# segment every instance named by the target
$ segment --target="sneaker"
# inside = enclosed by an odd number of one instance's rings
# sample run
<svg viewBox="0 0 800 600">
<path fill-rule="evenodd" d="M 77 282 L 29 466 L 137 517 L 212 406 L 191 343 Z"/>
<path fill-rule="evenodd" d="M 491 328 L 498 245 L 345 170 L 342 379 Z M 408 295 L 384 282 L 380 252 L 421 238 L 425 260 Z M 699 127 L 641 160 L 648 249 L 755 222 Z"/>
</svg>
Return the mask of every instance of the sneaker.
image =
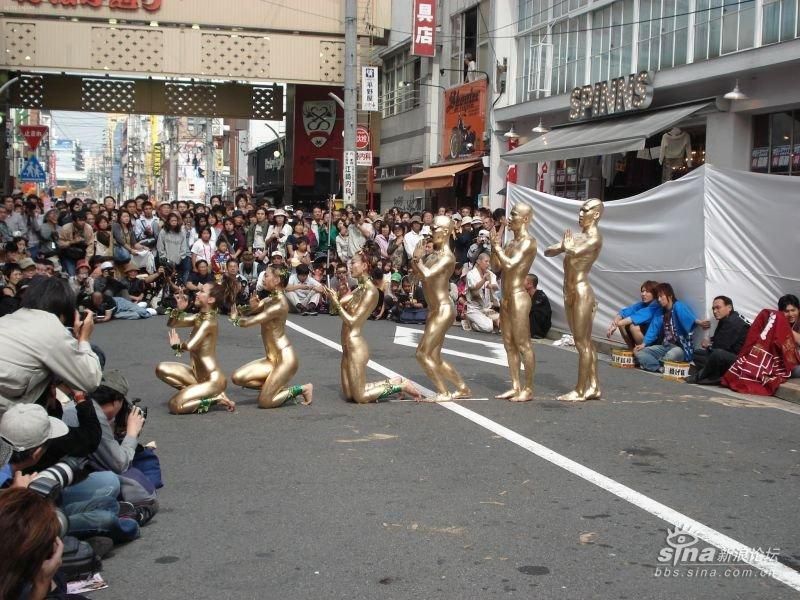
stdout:
<svg viewBox="0 0 800 600">
<path fill-rule="evenodd" d="M 305 311 L 305 307 L 301 304 L 299 303 L 295 305 L 295 312 L 302 315 Z"/>
<path fill-rule="evenodd" d="M 156 316 L 158 313 L 155 309 L 151 308 L 148 307 L 146 310 L 150 316 Z"/>
<path fill-rule="evenodd" d="M 119 504 L 118 517 L 120 518 L 124 518 L 126 517 L 131 518 L 135 517 L 136 513 L 136 507 L 132 503 L 125 501 L 119 501 L 118 504 Z"/>
<path fill-rule="evenodd" d="M 471 331 L 471 326 L 469 322 L 465 317 L 461 322 L 462 329 L 466 331 Z"/>
<path fill-rule="evenodd" d="M 147 302 L 143 301 L 137 304 L 138 307 L 142 308 L 146 308 L 148 307 Z"/>
<path fill-rule="evenodd" d="M 317 306 L 315 303 L 310 303 L 302 314 L 308 316 L 314 316 L 318 315 Z"/>
<path fill-rule="evenodd" d="M 156 500 L 149 501 L 137 504 L 135 509 L 137 513 L 133 516 L 140 526 L 144 526 L 157 514 L 159 507 L 158 501 Z"/>
</svg>

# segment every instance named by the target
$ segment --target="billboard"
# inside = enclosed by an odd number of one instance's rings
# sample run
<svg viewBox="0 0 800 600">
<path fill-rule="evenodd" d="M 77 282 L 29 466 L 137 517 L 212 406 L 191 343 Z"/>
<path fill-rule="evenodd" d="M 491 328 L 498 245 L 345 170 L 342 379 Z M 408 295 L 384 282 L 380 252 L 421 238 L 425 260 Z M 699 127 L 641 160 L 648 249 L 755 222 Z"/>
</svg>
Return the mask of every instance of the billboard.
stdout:
<svg viewBox="0 0 800 600">
<path fill-rule="evenodd" d="M 486 121 L 486 110 L 487 82 L 485 78 L 477 81 L 462 84 L 446 89 L 444 93 L 443 143 L 442 154 L 444 160 L 473 156 L 481 156 L 484 152 L 485 144 L 483 139 Z"/>
<path fill-rule="evenodd" d="M 294 115 L 293 184 L 299 186 L 315 186 L 315 159 L 327 158 L 343 161 L 343 110 L 328 96 L 328 92 L 341 93 L 341 88 L 318 86 L 298 85 L 295 90 Z"/>
</svg>

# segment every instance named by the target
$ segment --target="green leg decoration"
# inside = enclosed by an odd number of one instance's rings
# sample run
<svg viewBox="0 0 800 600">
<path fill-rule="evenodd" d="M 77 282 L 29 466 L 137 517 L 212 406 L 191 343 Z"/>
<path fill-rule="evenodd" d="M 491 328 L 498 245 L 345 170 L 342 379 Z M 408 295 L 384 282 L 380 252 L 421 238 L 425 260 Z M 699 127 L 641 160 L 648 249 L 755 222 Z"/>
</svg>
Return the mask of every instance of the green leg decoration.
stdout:
<svg viewBox="0 0 800 600">
<path fill-rule="evenodd" d="M 203 414 L 208 412 L 213 403 L 213 399 L 209 398 L 201 399 L 197 411 L 198 414 Z"/>
<path fill-rule="evenodd" d="M 384 391 L 378 396 L 378 400 L 392 395 L 398 393 L 403 390 L 401 385 L 394 385 L 390 383 L 386 383 L 384 386 Z"/>
<path fill-rule="evenodd" d="M 288 389 L 288 396 L 290 399 L 298 396 L 302 394 L 303 389 L 302 386 L 297 385 L 289 388 Z"/>
</svg>

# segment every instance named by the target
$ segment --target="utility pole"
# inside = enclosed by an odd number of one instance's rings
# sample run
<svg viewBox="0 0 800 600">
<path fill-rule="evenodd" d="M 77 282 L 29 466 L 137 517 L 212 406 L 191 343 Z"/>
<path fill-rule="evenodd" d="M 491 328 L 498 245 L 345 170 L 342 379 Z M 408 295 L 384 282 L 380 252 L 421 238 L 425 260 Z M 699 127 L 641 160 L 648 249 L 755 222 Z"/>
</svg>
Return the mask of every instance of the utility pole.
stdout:
<svg viewBox="0 0 800 600">
<path fill-rule="evenodd" d="M 206 204 L 210 204 L 210 198 L 214 191 L 215 149 L 213 135 L 213 118 L 208 118 L 206 126 L 206 169 L 205 176 L 206 184 L 206 193 L 205 200 Z"/>
<path fill-rule="evenodd" d="M 346 0 L 345 5 L 345 74 L 344 97 L 344 144 L 343 177 L 343 199 L 345 204 L 355 204 L 357 199 L 356 174 L 356 152 L 357 90 L 357 51 L 358 47 L 357 30 L 357 0 Z"/>
</svg>

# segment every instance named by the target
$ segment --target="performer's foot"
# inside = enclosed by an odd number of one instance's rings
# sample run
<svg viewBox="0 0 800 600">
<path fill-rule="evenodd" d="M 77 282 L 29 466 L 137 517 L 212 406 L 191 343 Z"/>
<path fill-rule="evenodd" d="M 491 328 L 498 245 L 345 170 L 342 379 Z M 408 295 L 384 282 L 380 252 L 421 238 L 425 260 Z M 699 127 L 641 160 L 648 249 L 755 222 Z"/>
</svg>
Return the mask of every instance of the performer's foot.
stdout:
<svg viewBox="0 0 800 600">
<path fill-rule="evenodd" d="M 447 392 L 445 393 L 441 393 L 431 396 L 426 397 L 422 397 L 421 395 L 417 398 L 415 398 L 417 402 L 426 402 L 431 403 L 448 402 L 452 401 L 454 397 L 452 393 Z"/>
<path fill-rule="evenodd" d="M 419 402 L 422 398 L 422 394 L 419 390 L 409 379 L 399 378 L 400 382 L 394 385 L 402 385 L 401 397 L 408 393 L 415 401 Z"/>
<path fill-rule="evenodd" d="M 510 401 L 515 402 L 523 402 L 532 401 L 534 398 L 534 392 L 530 389 L 526 388 L 521 390 L 518 394 L 510 398 Z"/>
<path fill-rule="evenodd" d="M 573 391 L 567 394 L 562 395 L 557 398 L 561 401 L 572 402 L 582 402 L 594 399 L 600 399 L 600 394 L 599 390 L 596 390 L 592 392 L 586 392 L 582 394 L 576 391 Z"/>
<path fill-rule="evenodd" d="M 503 393 L 499 394 L 494 397 L 497 399 L 510 399 L 516 396 L 520 393 L 520 390 L 513 388 Z"/>
<path fill-rule="evenodd" d="M 228 412 L 235 412 L 235 402 L 233 401 L 223 392 L 214 399 L 218 405 L 225 407 Z"/>
<path fill-rule="evenodd" d="M 301 405 L 308 405 L 312 404 L 313 398 L 313 384 L 309 383 L 302 386 L 302 392 L 301 392 L 303 399 L 301 402 Z"/>
<path fill-rule="evenodd" d="M 472 393 L 469 387 L 465 385 L 460 388 L 454 392 L 450 393 L 449 395 L 452 399 L 467 398 L 471 397 Z"/>
<path fill-rule="evenodd" d="M 601 391 L 598 387 L 594 386 L 590 386 L 585 392 L 584 396 L 586 400 L 596 400 L 601 398 Z"/>
</svg>

